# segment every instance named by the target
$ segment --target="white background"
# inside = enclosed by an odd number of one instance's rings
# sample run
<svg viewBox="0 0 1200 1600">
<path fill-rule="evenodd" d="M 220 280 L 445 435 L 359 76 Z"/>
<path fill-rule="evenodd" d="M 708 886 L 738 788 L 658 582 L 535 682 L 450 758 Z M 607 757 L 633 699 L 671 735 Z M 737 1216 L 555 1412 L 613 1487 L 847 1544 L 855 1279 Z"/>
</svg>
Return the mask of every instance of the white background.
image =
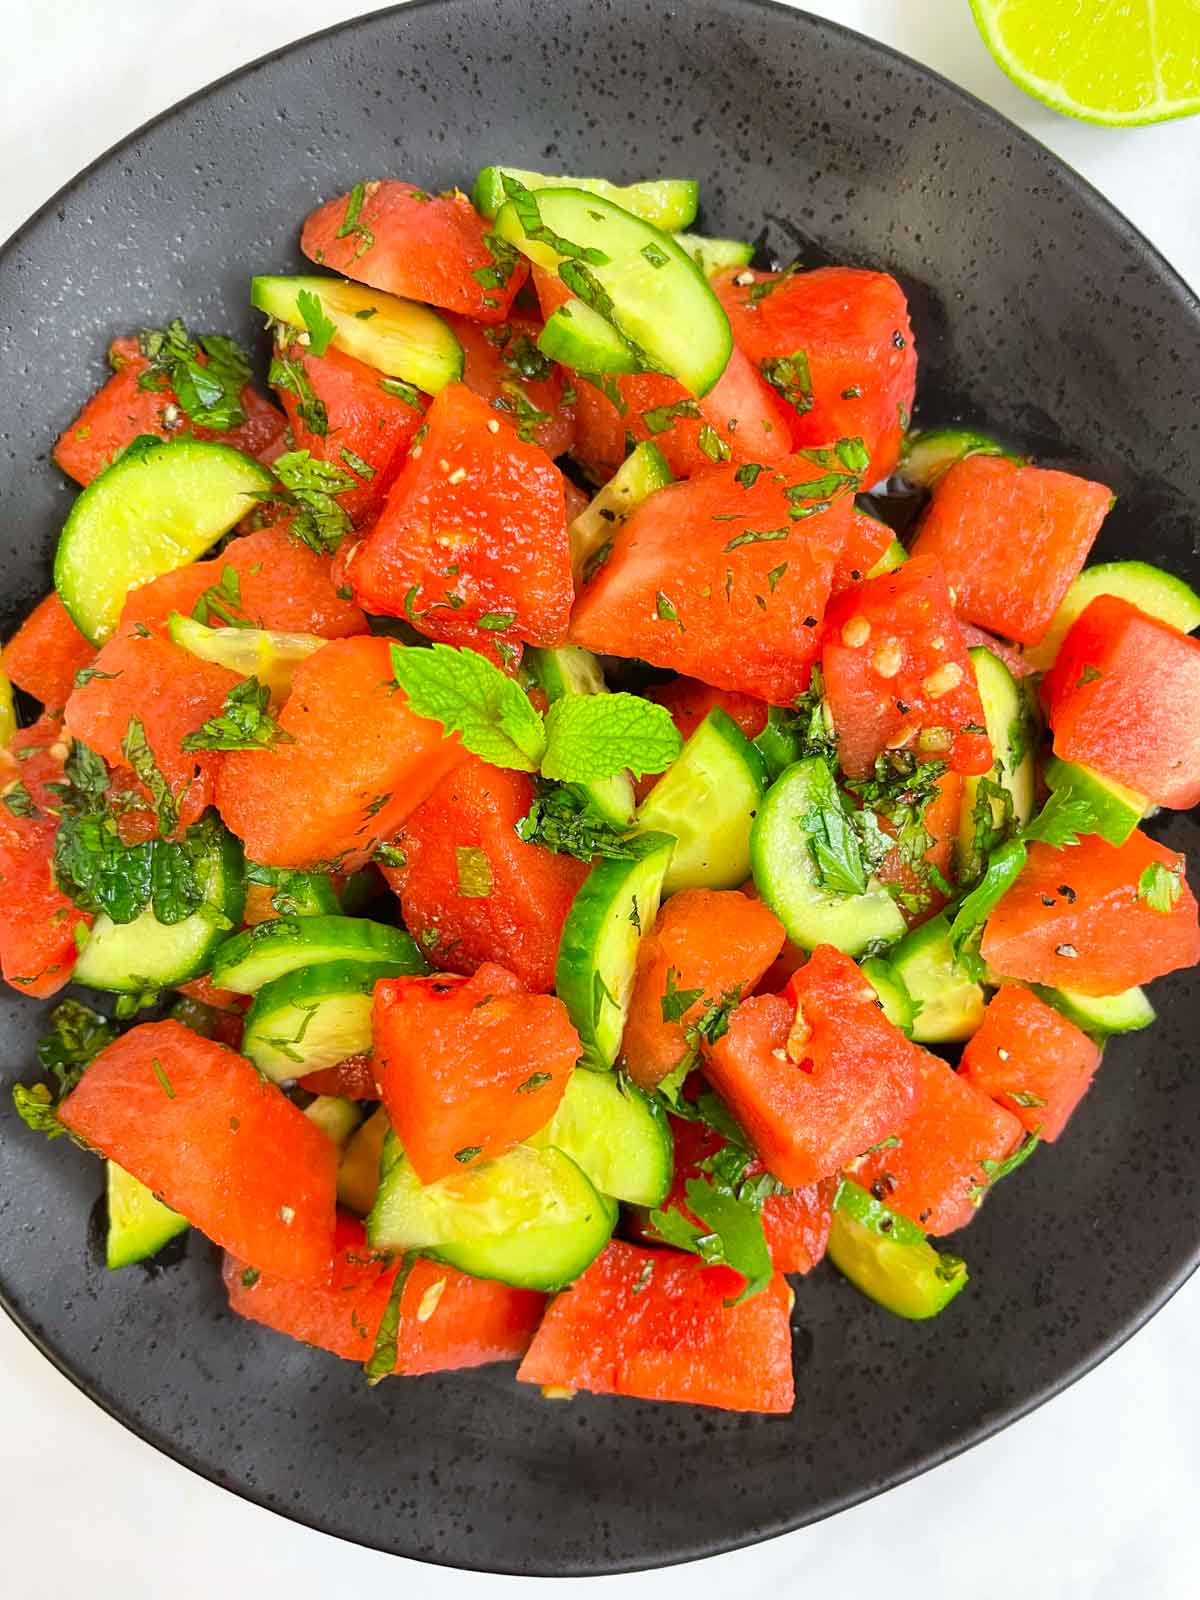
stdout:
<svg viewBox="0 0 1200 1600">
<path fill-rule="evenodd" d="M 889 1600 L 1059 1600 L 1182 1600 L 1200 1593 L 1200 1388 L 1196 1381 L 1200 1285 L 1198 1277 L 1147 1329 L 1095 1373 L 1017 1427 L 914 1483 L 812 1529 L 691 1568 L 633 1577 L 545 1584 L 553 1599 L 675 1600 L 701 1585 L 707 1600 L 791 1592 L 877 1594 Z M 424 1568 L 346 1545 L 281 1520 L 198 1479 L 125 1432 L 59 1376 L 0 1314 L 0 1592 L 14 1600 L 56 1600 L 85 1591 L 91 1600 L 209 1600 L 221 1592 L 266 1599 L 325 1600 L 395 1593 L 432 1600 L 509 1600 L 519 1581 Z M 156 112 L 247 60 L 360 11 L 369 0 L 74 0 L 0 0 L 5 65 L 0 110 L 0 239 L 94 156 Z M 1026 98 L 996 70 L 975 32 L 965 0 L 811 0 L 810 9 L 885 40 L 972 90 L 1050 145 L 1102 189 L 1200 288 L 1200 120 L 1113 132 L 1072 123 Z M 1156 1226 L 1150 1194 L 1142 1223 Z"/>
</svg>

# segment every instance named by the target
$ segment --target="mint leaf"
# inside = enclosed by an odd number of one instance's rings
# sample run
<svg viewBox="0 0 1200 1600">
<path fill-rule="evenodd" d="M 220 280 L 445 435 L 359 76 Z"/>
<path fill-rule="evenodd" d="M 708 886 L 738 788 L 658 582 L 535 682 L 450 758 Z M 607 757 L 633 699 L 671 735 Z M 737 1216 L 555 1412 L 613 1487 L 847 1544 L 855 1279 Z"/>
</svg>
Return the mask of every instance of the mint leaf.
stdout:
<svg viewBox="0 0 1200 1600">
<path fill-rule="evenodd" d="M 137 379 L 138 388 L 161 392 L 172 390 L 180 408 L 193 423 L 220 433 L 240 426 L 246 419 L 240 401 L 241 391 L 251 378 L 250 362 L 244 351 L 230 338 L 213 334 L 193 339 L 182 321 L 175 317 L 164 329 L 143 330 L 139 336 L 139 349 L 150 365 Z"/>
<path fill-rule="evenodd" d="M 148 792 L 157 816 L 159 832 L 164 836 L 171 834 L 178 825 L 178 807 L 171 789 L 161 772 L 147 740 L 142 722 L 136 717 L 131 717 L 121 744 L 122 753 L 137 777 Z"/>
<path fill-rule="evenodd" d="M 686 1012 L 698 1001 L 703 998 L 704 992 L 702 987 L 682 990 L 677 987 L 678 970 L 672 965 L 666 973 L 666 987 L 661 999 L 661 1012 L 663 1022 L 668 1024 L 681 1021 Z"/>
<path fill-rule="evenodd" d="M 295 743 L 293 736 L 283 731 L 268 710 L 270 694 L 269 688 L 252 675 L 233 688 L 225 698 L 221 712 L 208 720 L 197 730 L 186 735 L 180 744 L 184 751 L 225 751 L 255 749 L 269 749 L 280 743 Z"/>
<path fill-rule="evenodd" d="M 391 659 L 396 682 L 404 690 L 415 713 L 441 723 L 447 733 L 458 733 L 467 749 L 493 765 L 531 772 L 537 770 L 548 745 L 541 718 L 519 685 L 474 650 L 435 644 L 428 648 L 391 645 Z"/>
<path fill-rule="evenodd" d="M 117 1029 L 108 1019 L 73 998 L 56 1005 L 50 1016 L 50 1031 L 40 1038 L 37 1045 L 37 1052 L 40 1062 L 56 1079 L 60 1099 L 69 1093 L 77 1084 L 85 1069 L 99 1052 L 117 1036 Z"/>
<path fill-rule="evenodd" d="M 1090 803 L 1067 786 L 1052 792 L 1040 814 L 1022 829 L 1021 836 L 1024 840 L 1044 842 L 1058 849 L 1078 844 L 1078 835 L 1097 832 L 1098 819 Z"/>
<path fill-rule="evenodd" d="M 661 772 L 679 756 L 683 742 L 666 708 L 627 693 L 565 696 L 553 704 L 546 719 L 546 750 L 541 764 L 544 777 L 578 783 L 595 782 L 629 769 L 636 777 Z"/>
<path fill-rule="evenodd" d="M 996 1182 L 1012 1173 L 1031 1157 L 1041 1141 L 1039 1133 L 1035 1132 L 1024 1139 L 1020 1145 L 1008 1156 L 1001 1160 L 982 1158 L 979 1163 L 987 1182 L 973 1186 L 970 1192 L 970 1199 L 975 1206 L 979 1205 L 987 1192 Z"/>
<path fill-rule="evenodd" d="M 318 295 L 308 290 L 301 290 L 297 297 L 297 305 L 309 336 L 308 351 L 312 356 L 323 357 L 337 330 L 334 322 L 325 315 L 321 301 Z"/>
</svg>

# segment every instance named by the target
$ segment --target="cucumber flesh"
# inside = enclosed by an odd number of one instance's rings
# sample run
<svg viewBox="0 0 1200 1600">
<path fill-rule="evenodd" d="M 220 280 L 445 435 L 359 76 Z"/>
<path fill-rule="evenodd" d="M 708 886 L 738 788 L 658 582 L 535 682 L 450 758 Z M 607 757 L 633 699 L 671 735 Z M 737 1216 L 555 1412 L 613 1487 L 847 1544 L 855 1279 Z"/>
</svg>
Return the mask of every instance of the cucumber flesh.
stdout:
<svg viewBox="0 0 1200 1600">
<path fill-rule="evenodd" d="M 670 236 L 618 206 L 580 189 L 528 191 L 502 206 L 495 219 L 495 232 L 541 267 L 556 271 L 569 289 L 586 299 L 578 271 L 583 268 L 595 309 L 657 369 L 676 377 L 691 393 L 700 398 L 717 383 L 732 351 L 732 335 L 726 314 L 703 273 Z M 544 237 L 545 233 L 584 254 L 584 261 L 569 259 Z M 539 236 L 528 234 L 521 217 Z"/>
<path fill-rule="evenodd" d="M 868 571 L 866 575 L 867 579 L 872 579 L 894 570 L 903 564 L 908 558 L 906 550 L 899 540 L 894 538 L 877 561 Z"/>
<path fill-rule="evenodd" d="M 54 567 L 54 585 L 77 627 L 97 646 L 113 634 L 129 590 L 197 560 L 258 503 L 252 496 L 273 486 L 269 472 L 230 446 L 185 438 L 123 456 L 99 475 L 76 498 L 59 538 Z"/>
<path fill-rule="evenodd" d="M 664 896 L 689 888 L 732 888 L 744 882 L 750 874 L 750 832 L 766 786 L 766 767 L 759 752 L 724 710 L 713 708 L 686 742 L 678 758 L 664 774 L 638 810 L 637 823 L 641 831 L 671 834 L 678 840 L 662 887 Z"/>
<path fill-rule="evenodd" d="M 960 1258 L 937 1251 L 914 1224 L 874 1199 L 866 1190 L 849 1180 L 842 1180 L 834 1205 L 827 1252 L 839 1271 L 875 1303 L 908 1320 L 924 1320 L 939 1314 L 961 1291 L 969 1280 L 966 1265 Z"/>
<path fill-rule="evenodd" d="M 578 372 L 631 374 L 644 370 L 646 366 L 638 354 L 614 327 L 588 305 L 575 299 L 553 310 L 537 339 L 537 347 L 546 357 Z"/>
<path fill-rule="evenodd" d="M 578 646 L 567 645 L 556 648 L 527 647 L 524 661 L 543 690 L 550 705 L 567 696 L 606 693 L 607 687 L 602 670 L 595 656 Z M 628 773 L 620 773 L 605 779 L 574 785 L 597 815 L 615 827 L 625 829 L 632 827 L 635 807 L 634 788 Z"/>
<path fill-rule="evenodd" d="M 653 928 L 659 907 L 663 881 L 675 844 L 673 836 L 644 833 L 636 842 L 639 853 L 635 859 L 601 861 L 594 865 L 574 898 L 564 924 L 556 967 L 556 991 L 581 1039 L 583 1064 L 596 1070 L 610 1070 L 618 1056 L 634 983 L 638 946 L 643 933 Z"/>
<path fill-rule="evenodd" d="M 246 882 L 271 887 L 271 909 L 279 916 L 298 917 L 341 914 L 344 908 L 328 875 L 297 870 L 271 868 L 247 863 Z"/>
<path fill-rule="evenodd" d="M 142 994 L 183 984 L 207 971 L 215 951 L 241 919 L 245 899 L 243 850 L 239 841 L 213 821 L 211 842 L 194 865 L 204 900 L 195 912 L 177 923 L 165 926 L 148 906 L 130 923 L 116 924 L 104 913 L 96 918 L 74 968 L 74 981 L 85 986 L 113 993 Z"/>
<path fill-rule="evenodd" d="M 911 1038 L 916 1014 L 916 1008 L 903 980 L 891 962 L 881 957 L 868 957 L 860 963 L 862 973 L 874 989 L 887 1019 Z"/>
<path fill-rule="evenodd" d="M 893 943 L 905 934 L 904 917 L 885 887 L 872 876 L 863 894 L 841 894 L 822 888 L 810 846 L 811 837 L 803 821 L 810 813 L 837 805 L 836 788 L 827 764 L 819 757 L 807 757 L 786 768 L 766 794 L 754 822 L 750 842 L 754 882 L 763 899 L 783 923 L 791 941 L 808 951 L 828 943 L 855 957 L 877 942 Z"/>
<path fill-rule="evenodd" d="M 362 1121 L 363 1111 L 359 1102 L 333 1095 L 319 1095 L 305 1109 L 305 1115 L 327 1135 L 336 1146 L 343 1147 Z"/>
<path fill-rule="evenodd" d="M 307 275 L 292 277 L 254 277 L 251 282 L 251 304 L 276 320 L 302 330 L 305 326 L 299 299 L 302 292 L 317 296 L 324 316 L 335 325 L 330 346 L 430 395 L 462 377 L 464 361 L 462 347 L 449 325 L 429 307 L 362 285 L 330 277 Z"/>
<path fill-rule="evenodd" d="M 147 1186 L 110 1159 L 106 1164 L 106 1186 L 108 1221 L 106 1245 L 106 1264 L 109 1270 L 116 1270 L 152 1257 L 167 1243 L 188 1228 L 188 1221 L 157 1198 Z"/>
<path fill-rule="evenodd" d="M 969 1039 L 983 1022 L 985 1006 L 984 992 L 980 984 L 969 978 L 954 961 L 949 938 L 949 917 L 943 912 L 911 931 L 889 955 L 890 963 L 904 983 L 917 1010 L 910 1037 L 920 1044 L 949 1043 Z"/>
<path fill-rule="evenodd" d="M 1119 561 L 1100 564 L 1084 569 L 1072 583 L 1041 640 L 1025 649 L 1025 658 L 1037 671 L 1046 671 L 1053 663 L 1068 629 L 1093 600 L 1101 596 L 1114 596 L 1124 599 L 1148 615 L 1186 633 L 1200 629 L 1200 595 L 1182 579 L 1151 564 L 1139 561 Z"/>
<path fill-rule="evenodd" d="M 1047 761 L 1044 772 L 1045 782 L 1051 791 L 1069 787 L 1091 806 L 1097 820 L 1095 831 L 1111 844 L 1119 846 L 1127 840 L 1151 807 L 1147 796 L 1129 788 L 1083 764 L 1067 762 L 1053 755 Z"/>
<path fill-rule="evenodd" d="M 257 992 L 245 1019 L 241 1051 L 273 1082 L 286 1082 L 332 1066 L 350 1056 L 368 1053 L 372 1047 L 372 1011 L 374 986 L 378 980 L 412 972 L 411 962 L 361 961 L 349 960 L 299 968 L 265 983 Z"/>
<path fill-rule="evenodd" d="M 673 1171 L 673 1141 L 669 1121 L 660 1103 L 647 1096 L 625 1076 L 578 1069 L 572 1073 L 556 1113 L 547 1126 L 526 1142 L 535 1148 L 555 1147 L 576 1162 L 600 1193 L 629 1204 L 651 1207 L 661 1204 L 671 1186 Z"/>
<path fill-rule="evenodd" d="M 1022 690 L 1005 664 L 986 647 L 975 647 L 969 652 L 982 702 L 986 728 L 992 746 L 993 766 L 988 778 L 1005 790 L 1011 798 L 1014 819 L 1019 826 L 1027 822 L 1033 812 L 1036 774 L 1032 714 Z M 975 845 L 977 811 L 982 809 L 980 777 L 966 777 L 963 782 L 959 829 L 955 847 L 955 868 L 960 883 L 972 883 L 982 874 L 987 862 Z M 1004 818 L 1004 804 L 994 797 L 987 801 L 992 827 L 999 827 Z"/>
<path fill-rule="evenodd" d="M 692 233 L 675 233 L 675 241 L 693 260 L 706 277 L 710 278 L 727 269 L 748 266 L 753 257 L 755 247 L 751 243 L 734 239 L 714 238 Z"/>
<path fill-rule="evenodd" d="M 391 1128 L 385 1108 L 381 1105 L 351 1134 L 343 1149 L 337 1175 L 337 1196 L 339 1203 L 361 1217 L 366 1217 L 373 1206 L 380 1184 L 382 1153 Z"/>
<path fill-rule="evenodd" d="M 906 435 L 898 469 L 899 475 L 916 487 L 928 489 L 954 464 L 974 454 L 1003 455 L 1015 460 L 1021 459 L 1013 456 L 991 437 L 974 431 L 948 428 L 916 431 Z"/>
<path fill-rule="evenodd" d="M 323 647 L 329 641 L 316 635 L 234 627 L 213 628 L 174 611 L 168 619 L 168 635 L 172 641 L 199 659 L 225 667 L 243 677 L 254 677 L 268 688 L 275 702 L 282 701 L 290 691 L 292 676 L 297 665 Z"/>
<path fill-rule="evenodd" d="M 1034 992 L 1082 1030 L 1097 1037 L 1142 1030 L 1156 1021 L 1156 1013 L 1143 989 L 1135 987 L 1114 995 L 1098 997 L 1079 994 L 1078 992 L 1033 985 Z"/>
<path fill-rule="evenodd" d="M 425 974 L 430 969 L 407 932 L 366 919 L 337 916 L 311 916 L 300 918 L 277 918 L 246 930 L 225 941 L 216 952 L 211 969 L 215 986 L 254 995 L 267 983 L 303 968 L 333 963 L 390 964 L 399 973 Z"/>
<path fill-rule="evenodd" d="M 635 448 L 607 484 L 603 486 L 585 510 L 570 524 L 568 531 L 573 575 L 577 585 L 592 575 L 591 569 L 602 560 L 618 529 L 633 509 L 651 494 L 674 480 L 661 449 L 646 440 Z"/>
<path fill-rule="evenodd" d="M 381 1185 L 367 1223 L 371 1248 L 399 1251 L 416 1250 L 431 1254 L 476 1277 L 496 1279 L 518 1287 L 553 1293 L 574 1281 L 607 1243 L 618 1215 L 616 1203 L 600 1195 L 580 1167 L 561 1151 L 519 1145 L 492 1160 L 423 1187 L 393 1135 L 385 1145 Z"/>
<path fill-rule="evenodd" d="M 568 188 L 598 195 L 658 228 L 670 230 L 686 229 L 695 218 L 698 207 L 698 185 L 694 180 L 656 179 L 620 186 L 603 179 L 551 176 L 509 167 L 490 166 L 481 170 L 473 187 L 472 204 L 488 220 L 493 220 L 507 200 L 501 174 L 506 173 L 529 189 Z"/>
</svg>

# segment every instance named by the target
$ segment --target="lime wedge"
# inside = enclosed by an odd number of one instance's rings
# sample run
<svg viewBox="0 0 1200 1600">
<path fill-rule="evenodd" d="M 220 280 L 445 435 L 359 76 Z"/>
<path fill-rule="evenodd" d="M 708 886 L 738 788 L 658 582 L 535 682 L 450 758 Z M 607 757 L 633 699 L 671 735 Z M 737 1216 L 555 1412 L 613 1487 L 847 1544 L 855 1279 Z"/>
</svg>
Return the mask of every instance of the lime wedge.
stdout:
<svg viewBox="0 0 1200 1600">
<path fill-rule="evenodd" d="M 977 25 L 998 66 L 1025 91 L 1065 115 L 1113 126 L 1158 122 L 1200 112 L 1200 9 L 1195 0 L 970 0 Z"/>
</svg>

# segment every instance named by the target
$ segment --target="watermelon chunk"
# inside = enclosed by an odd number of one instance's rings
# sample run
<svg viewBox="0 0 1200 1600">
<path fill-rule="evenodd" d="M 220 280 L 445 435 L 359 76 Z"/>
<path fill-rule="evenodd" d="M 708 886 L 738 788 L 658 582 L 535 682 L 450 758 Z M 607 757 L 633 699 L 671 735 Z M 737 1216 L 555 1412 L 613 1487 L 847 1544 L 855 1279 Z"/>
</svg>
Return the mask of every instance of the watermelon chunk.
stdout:
<svg viewBox="0 0 1200 1600">
<path fill-rule="evenodd" d="M 790 980 L 785 996 L 756 996 L 734 1011 L 727 1033 L 708 1049 L 707 1074 L 746 1131 L 769 1171 L 795 1190 L 836 1172 L 869 1146 L 902 1128 L 917 1097 L 923 1053 L 883 1016 L 874 991 L 850 958 L 828 946 L 820 946 Z"/>
<path fill-rule="evenodd" d="M 295 741 L 266 749 L 229 752 L 223 759 L 216 794 L 218 807 L 229 829 L 243 839 L 250 858 L 266 865 L 305 868 L 335 861 L 349 871 L 367 858 L 379 840 L 392 837 L 410 812 L 465 755 L 457 738 L 446 738 L 441 725 L 415 715 L 394 682 L 387 638 L 365 636 L 333 641 L 297 665 L 289 698 L 278 715 L 279 726 Z"/>
<path fill-rule="evenodd" d="M 56 592 L 51 591 L 30 613 L 0 653 L 0 668 L 12 683 L 41 702 L 47 712 L 60 714 L 75 685 L 75 675 L 95 659 L 96 647 L 79 631 Z"/>
<path fill-rule="evenodd" d="M 1183 810 L 1200 803 L 1200 642 L 1115 596 L 1101 596 L 1091 602 L 1069 631 L 1041 688 L 1054 734 L 1054 752 L 1063 759 L 1089 766 L 1165 806 Z"/>
<path fill-rule="evenodd" d="M 464 195 L 455 192 L 433 196 L 411 184 L 393 179 L 362 183 L 349 193 L 326 202 L 305 220 L 300 244 L 305 255 L 329 270 L 387 292 L 466 315 L 488 325 L 505 322 L 513 300 L 528 276 L 528 265 L 512 250 L 503 248 Z"/>
<path fill-rule="evenodd" d="M 618 532 L 606 563 L 581 593 L 571 623 L 572 640 L 598 653 L 638 658 L 776 704 L 785 704 L 807 687 L 833 572 L 851 520 L 853 475 L 846 474 L 831 451 L 818 461 L 796 454 L 755 475 L 730 464 L 657 491 L 635 508 Z"/>
<path fill-rule="evenodd" d="M 223 1276 L 232 1309 L 242 1316 L 345 1359 L 366 1363 L 374 1354 L 377 1335 L 401 1265 L 398 1261 L 371 1253 L 361 1221 L 341 1211 L 337 1217 L 332 1274 L 328 1282 L 301 1282 L 255 1269 L 231 1254 L 224 1257 Z M 525 1352 L 541 1315 L 544 1298 L 538 1294 L 471 1277 L 447 1265 L 415 1257 L 400 1294 L 394 1373 L 408 1376 L 473 1367 L 495 1361 L 518 1359 Z"/>
<path fill-rule="evenodd" d="M 921 1051 L 919 1086 L 914 1110 L 898 1135 L 898 1142 L 868 1154 L 849 1168 L 854 1180 L 892 1208 L 929 1233 L 942 1236 L 971 1222 L 986 1192 L 993 1169 L 983 1163 L 1001 1163 L 1020 1143 L 1025 1132 L 1019 1119 L 938 1058 Z"/>
<path fill-rule="evenodd" d="M 740 1293 L 743 1279 L 726 1267 L 706 1267 L 695 1257 L 612 1241 L 573 1286 L 552 1301 L 517 1374 L 519 1380 L 549 1386 L 713 1406 L 736 1411 L 787 1413 L 794 1404 L 787 1284 L 778 1273 L 763 1293 L 739 1305 L 728 1304 Z"/>
<path fill-rule="evenodd" d="M 1081 569 L 1114 498 L 1109 487 L 1066 473 L 1022 465 L 1007 457 L 975 453 L 952 465 L 935 483 L 930 504 L 911 550 L 913 555 L 938 560 L 953 591 L 960 616 L 1007 639 L 1033 645 L 1041 639 L 1068 588 Z"/>
<path fill-rule="evenodd" d="M 563 923 L 588 868 L 585 863 L 519 838 L 515 826 L 528 813 L 535 793 L 531 778 L 522 772 L 494 767 L 471 755 L 443 779 L 408 819 L 393 843 L 404 858 L 403 866 L 383 868 L 389 883 L 399 896 L 405 924 L 437 967 L 469 976 L 485 961 L 508 968 L 530 990 L 547 994 L 554 989 L 556 959 Z"/>
<path fill-rule="evenodd" d="M 439 974 L 429 978 L 382 979 L 376 986 L 372 1023 L 376 1077 L 390 1120 L 419 1179 L 427 1184 L 495 1156 L 543 1127 L 553 1116 L 582 1048 L 562 1002 L 551 996 L 529 994 L 512 974 L 493 964 L 483 964 L 471 979 Z"/>
<path fill-rule="evenodd" d="M 1200 961 L 1200 933 L 1196 900 L 1184 877 L 1184 858 L 1135 829 L 1123 844 L 1115 847 L 1096 835 L 1083 835 L 1076 846 L 1061 851 L 1036 841 L 1029 848 L 1026 866 L 987 919 L 981 947 L 983 958 L 994 971 L 1006 977 L 1096 995 L 1112 995 Z"/>
<path fill-rule="evenodd" d="M 646 932 L 638 945 L 636 976 L 621 1049 L 627 1069 L 636 1083 L 649 1090 L 696 1052 L 686 1033 L 710 1004 L 751 992 L 778 954 L 784 942 L 784 927 L 766 905 L 737 891 L 693 889 L 674 894 L 661 908 L 653 929 Z M 697 997 L 680 1010 L 689 993 Z"/>
<path fill-rule="evenodd" d="M 733 268 L 717 276 L 713 285 L 729 316 L 736 344 L 762 372 L 773 375 L 778 390 L 788 399 L 793 446 L 822 445 L 840 437 L 861 437 L 872 459 L 864 482 L 869 486 L 888 476 L 897 464 L 902 436 L 911 415 L 916 379 L 916 352 L 904 293 L 894 278 L 882 273 L 837 266 L 799 273 L 777 274 Z"/>
<path fill-rule="evenodd" d="M 327 1136 L 244 1058 L 173 1021 L 138 1024 L 102 1050 L 58 1110 L 61 1121 L 71 1131 L 131 1173 L 218 1244 L 249 1264 L 289 1280 L 324 1279 L 332 1266 L 337 1150 Z"/>
<path fill-rule="evenodd" d="M 987 1006 L 982 1026 L 966 1045 L 960 1067 L 962 1077 L 1017 1116 L 1029 1133 L 1037 1132 L 1045 1142 L 1055 1142 L 1090 1085 L 1101 1059 L 1100 1047 L 1068 1019 L 1021 985 L 1004 985 Z"/>
<path fill-rule="evenodd" d="M 359 601 L 369 612 L 405 616 L 422 634 L 456 644 L 518 640 L 539 645 L 559 644 L 566 634 L 573 597 L 562 475 L 536 444 L 527 443 L 480 398 L 460 383 L 443 389 L 427 413 L 428 433 L 412 450 L 373 528 L 342 565 Z"/>
</svg>

